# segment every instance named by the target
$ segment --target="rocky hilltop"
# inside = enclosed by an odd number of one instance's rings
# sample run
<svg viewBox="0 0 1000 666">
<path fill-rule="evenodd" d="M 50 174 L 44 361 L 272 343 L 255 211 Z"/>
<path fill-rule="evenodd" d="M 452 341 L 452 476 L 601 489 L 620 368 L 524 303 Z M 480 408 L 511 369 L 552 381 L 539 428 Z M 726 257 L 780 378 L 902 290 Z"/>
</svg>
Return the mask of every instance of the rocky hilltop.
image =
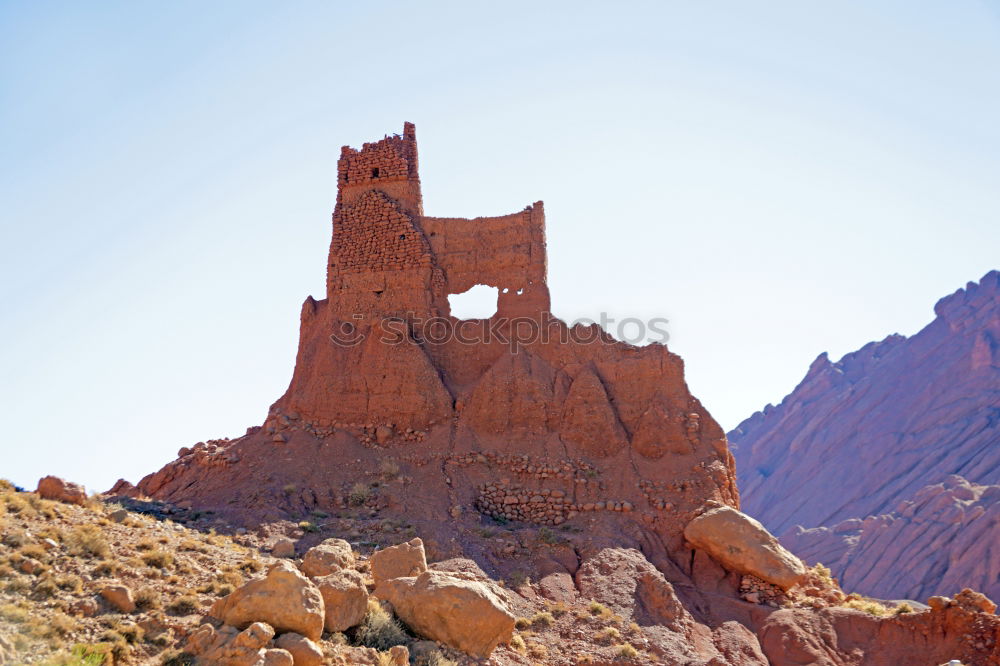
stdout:
<svg viewBox="0 0 1000 666">
<path fill-rule="evenodd" d="M 745 510 L 758 517 L 802 558 L 827 563 L 845 586 L 882 598 L 921 598 L 944 592 L 958 580 L 994 595 L 1000 594 L 1000 554 L 995 547 L 1000 504 L 1000 323 L 1000 273 L 995 271 L 936 303 L 934 320 L 911 338 L 895 335 L 868 345 L 833 364 L 823 353 L 814 361 L 802 382 L 776 407 L 770 406 L 750 417 L 728 435 L 737 462 Z"/>
<path fill-rule="evenodd" d="M 360 625 L 344 624 L 347 640 L 365 645 L 365 623 L 387 607 L 410 628 L 392 648 L 426 636 L 468 655 L 461 663 L 521 664 L 648 663 L 703 665 L 940 663 L 953 659 L 1000 665 L 994 605 L 978 593 L 956 590 L 919 613 L 912 604 L 884 605 L 842 591 L 824 568 L 808 569 L 740 508 L 733 459 L 721 428 L 686 387 L 681 359 L 659 343 L 640 348 L 615 341 L 596 327 L 570 327 L 549 314 L 543 205 L 539 202 L 511 215 L 470 219 L 430 217 L 423 212 L 415 128 L 406 123 L 402 134 L 341 151 L 325 298 L 307 298 L 302 309 L 299 348 L 292 382 L 259 425 L 237 438 L 199 442 L 135 486 L 121 480 L 109 493 L 124 503 L 137 500 L 194 529 L 232 534 L 239 544 L 296 561 L 271 563 L 266 573 L 212 604 L 206 625 L 190 636 L 186 647 L 205 664 L 215 655 L 248 649 L 263 661 L 284 659 L 282 641 L 337 652 L 324 618 L 343 614 L 344 604 L 320 599 L 312 587 L 363 590 L 378 599 Z M 450 315 L 448 297 L 481 283 L 498 289 L 497 313 L 488 320 L 462 321 Z M 408 565 L 379 570 L 384 552 L 417 553 Z M 293 627 L 275 614 L 274 607 L 307 617 Z M 402 662 L 405 655 L 379 652 L 379 663 Z M 338 568 L 314 569 L 314 563 L 336 561 Z"/>
<path fill-rule="evenodd" d="M 661 345 L 637 347 L 611 340 L 596 326 L 570 328 L 549 314 L 543 205 L 539 202 L 508 216 L 468 219 L 430 217 L 423 214 L 414 126 L 407 124 L 403 133 L 355 150 L 345 146 L 338 164 L 339 185 L 324 300 L 306 299 L 302 309 L 300 342 L 294 374 L 288 390 L 272 407 L 263 425 L 234 440 L 206 442 L 181 451 L 177 460 L 139 482 L 139 491 L 158 499 L 211 509 L 245 524 L 340 510 L 359 500 L 383 516 L 405 516 L 443 556 L 462 553 L 454 529 L 489 518 L 555 528 L 569 522 L 619 543 L 621 534 L 660 557 L 683 550 L 682 528 L 707 501 L 738 506 L 734 466 L 722 429 L 686 388 L 681 359 Z M 499 289 L 497 313 L 489 320 L 462 321 L 450 316 L 448 297 L 481 283 Z M 673 565 L 691 571 L 690 556 Z"/>
</svg>

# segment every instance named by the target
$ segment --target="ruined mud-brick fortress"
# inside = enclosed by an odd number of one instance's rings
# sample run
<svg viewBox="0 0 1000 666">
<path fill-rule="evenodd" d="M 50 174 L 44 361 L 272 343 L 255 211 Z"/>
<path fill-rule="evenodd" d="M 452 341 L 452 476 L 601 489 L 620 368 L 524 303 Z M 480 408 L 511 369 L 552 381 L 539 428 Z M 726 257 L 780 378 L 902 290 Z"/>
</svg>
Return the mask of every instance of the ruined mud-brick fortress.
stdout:
<svg viewBox="0 0 1000 666">
<path fill-rule="evenodd" d="M 660 344 L 638 347 L 614 341 L 594 326 L 570 328 L 549 314 L 544 217 L 541 201 L 510 215 L 470 219 L 429 217 L 423 212 L 415 128 L 407 122 L 402 133 L 355 149 L 344 146 L 338 164 L 338 188 L 324 299 L 307 298 L 302 309 L 300 341 L 294 374 L 287 392 L 273 405 L 263 426 L 222 447 L 188 451 L 193 460 L 238 467 L 254 479 L 239 502 L 259 505 L 283 483 L 293 482 L 302 492 L 280 501 L 318 507 L 338 506 L 351 480 L 390 458 L 410 471 L 424 470 L 421 492 L 443 517 L 473 511 L 536 524 L 556 525 L 590 512 L 614 512 L 678 538 L 676 515 L 691 513 L 707 499 L 737 505 L 733 465 L 722 430 L 685 387 L 682 361 Z M 463 339 L 425 340 L 414 319 L 437 317 L 459 324 L 450 314 L 448 296 L 481 284 L 498 288 L 498 305 L 493 320 L 463 321 Z M 511 343 L 486 335 L 491 322 L 530 319 L 557 333 Z M 148 494 L 180 492 L 180 478 L 168 468 L 142 482 Z M 234 489 L 207 478 L 183 487 L 184 495 L 224 497 Z M 287 461 L 289 473 L 245 467 L 247 455 Z M 386 328 L 406 321 L 401 338 L 387 344 Z M 345 326 L 353 331 L 352 344 L 342 344 Z M 346 457 L 356 462 L 347 468 L 337 465 Z"/>
</svg>

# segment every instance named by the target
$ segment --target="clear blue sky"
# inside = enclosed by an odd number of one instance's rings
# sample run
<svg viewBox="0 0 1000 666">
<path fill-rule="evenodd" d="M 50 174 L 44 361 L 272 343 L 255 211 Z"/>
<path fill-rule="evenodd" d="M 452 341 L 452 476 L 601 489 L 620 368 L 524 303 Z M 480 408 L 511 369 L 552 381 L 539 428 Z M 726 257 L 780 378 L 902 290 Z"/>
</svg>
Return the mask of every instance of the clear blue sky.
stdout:
<svg viewBox="0 0 1000 666">
<path fill-rule="evenodd" d="M 400 131 L 404 120 L 417 123 L 426 211 L 434 215 L 474 216 L 512 212 L 540 198 L 546 202 L 553 310 L 562 316 L 665 316 L 671 320 L 672 348 L 686 359 L 689 385 L 727 429 L 792 389 L 818 352 L 836 357 L 892 332 L 913 333 L 931 319 L 933 302 L 1000 264 L 1000 1 L 989 1 L 436 3 L 238 2 L 6 2 L 0 3 L 0 290 L 0 400 L 4 442 L 0 475 L 32 487 L 43 474 L 56 473 L 104 491 L 119 476 L 135 481 L 198 440 L 237 435 L 260 421 L 290 380 L 302 299 L 323 294 L 338 149 Z"/>
</svg>

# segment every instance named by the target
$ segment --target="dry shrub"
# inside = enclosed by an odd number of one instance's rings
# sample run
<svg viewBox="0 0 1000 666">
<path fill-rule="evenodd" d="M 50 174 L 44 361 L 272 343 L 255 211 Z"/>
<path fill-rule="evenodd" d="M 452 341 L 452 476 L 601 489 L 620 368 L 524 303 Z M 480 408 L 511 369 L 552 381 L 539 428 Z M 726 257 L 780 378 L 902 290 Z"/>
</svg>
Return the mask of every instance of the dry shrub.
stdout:
<svg viewBox="0 0 1000 666">
<path fill-rule="evenodd" d="M 623 644 L 616 647 L 615 652 L 616 659 L 628 660 L 635 659 L 639 654 L 638 650 L 631 645 L 627 644 Z"/>
<path fill-rule="evenodd" d="M 530 626 L 534 629 L 550 627 L 554 622 L 553 614 L 549 612 L 538 612 L 530 619 Z"/>
<path fill-rule="evenodd" d="M 66 544 L 68 552 L 72 555 L 90 557 L 97 557 L 106 558 L 110 553 L 110 546 L 100 529 L 92 525 L 81 525 L 70 531 L 66 536 Z"/>
<path fill-rule="evenodd" d="M 159 592 L 154 588 L 148 586 L 138 589 L 134 597 L 134 602 L 139 610 L 146 611 L 159 609 L 162 605 L 161 596 Z"/>
<path fill-rule="evenodd" d="M 384 460 L 380 465 L 380 469 L 381 473 L 385 479 L 390 480 L 394 479 L 400 474 L 400 467 L 395 461 L 389 460 Z"/>
<path fill-rule="evenodd" d="M 163 569 L 167 569 L 173 567 L 174 563 L 174 558 L 173 554 L 167 551 L 159 549 L 155 549 L 144 553 L 140 556 L 143 563 L 148 566 Z"/>
<path fill-rule="evenodd" d="M 361 645 L 383 651 L 397 645 L 403 645 L 409 642 L 409 638 L 398 621 L 375 600 L 369 600 L 367 614 L 355 631 L 355 641 Z"/>
<path fill-rule="evenodd" d="M 602 643 L 606 643 L 619 640 L 621 637 L 620 631 L 614 627 L 606 627 L 595 634 L 595 641 Z"/>
<path fill-rule="evenodd" d="M 413 661 L 414 666 L 457 666 L 457 662 L 446 657 L 440 649 L 435 649 L 421 655 Z"/>
<path fill-rule="evenodd" d="M 92 645 L 82 644 L 75 645 L 69 652 L 63 651 L 41 663 L 41 666 L 104 666 L 113 660 L 111 649 L 111 644 L 101 643 Z"/>
<path fill-rule="evenodd" d="M 29 543 L 30 537 L 24 529 L 17 528 L 12 530 L 6 531 L 3 537 L 3 544 L 13 548 L 19 548 Z"/>
<path fill-rule="evenodd" d="M 167 605 L 167 611 L 175 615 L 189 615 L 198 611 L 202 605 L 200 601 L 194 594 L 184 594 Z"/>
<path fill-rule="evenodd" d="M 871 599 L 862 598 L 860 599 L 848 599 L 844 605 L 845 607 L 862 611 L 870 614 L 874 616 L 881 617 L 889 614 L 890 610 L 885 606 Z"/>
<path fill-rule="evenodd" d="M 193 539 L 188 538 L 181 541 L 178 548 L 183 551 L 191 551 L 201 553 L 208 553 L 208 549 L 201 543 Z"/>
<path fill-rule="evenodd" d="M 364 483 L 358 482 L 353 485 L 348 498 L 349 502 L 352 506 L 361 506 L 368 500 L 371 494 L 371 488 Z"/>
<path fill-rule="evenodd" d="M 238 565 L 239 569 L 249 574 L 256 573 L 263 569 L 263 564 L 258 560 L 254 558 L 248 558 Z"/>
<path fill-rule="evenodd" d="M 9 603 L 0 605 L 0 618 L 13 623 L 20 624 L 27 623 L 31 616 L 29 610 L 28 604 L 22 601 L 21 603 Z"/>
<path fill-rule="evenodd" d="M 605 606 L 595 601 L 591 601 L 587 608 L 591 616 L 602 619 L 610 619 L 614 614 Z"/>
<path fill-rule="evenodd" d="M 163 652 L 160 656 L 160 662 L 161 666 L 190 666 L 196 663 L 196 659 L 194 655 L 175 649 L 170 649 Z"/>
<path fill-rule="evenodd" d="M 26 544 L 20 548 L 18 552 L 21 556 L 35 559 L 41 562 L 48 560 L 48 553 L 44 547 L 38 544 Z"/>
<path fill-rule="evenodd" d="M 114 577 L 118 572 L 120 567 L 116 562 L 109 560 L 103 560 L 97 564 L 92 571 L 92 574 L 97 577 Z"/>
</svg>

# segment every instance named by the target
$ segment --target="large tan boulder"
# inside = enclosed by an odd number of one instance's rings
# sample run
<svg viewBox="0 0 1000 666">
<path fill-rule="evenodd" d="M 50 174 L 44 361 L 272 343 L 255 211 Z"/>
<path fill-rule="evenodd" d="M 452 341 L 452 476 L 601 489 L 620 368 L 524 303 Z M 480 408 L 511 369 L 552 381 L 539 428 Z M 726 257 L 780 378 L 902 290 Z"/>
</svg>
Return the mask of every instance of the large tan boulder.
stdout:
<svg viewBox="0 0 1000 666">
<path fill-rule="evenodd" d="M 337 538 L 330 538 L 308 550 L 303 558 L 300 568 L 310 578 L 325 576 L 354 565 L 355 558 L 351 546 L 347 541 Z"/>
<path fill-rule="evenodd" d="M 324 657 L 323 651 L 317 644 L 305 637 L 296 633 L 290 632 L 280 635 L 275 642 L 275 646 L 286 651 L 292 655 L 294 662 L 294 666 L 322 666 Z"/>
<path fill-rule="evenodd" d="M 370 565 L 375 584 L 395 578 L 416 576 L 427 570 L 426 556 L 422 540 L 414 537 L 411 541 L 377 551 L 370 557 Z"/>
<path fill-rule="evenodd" d="M 202 625 L 189 636 L 184 648 L 186 652 L 196 657 L 195 663 L 199 666 L 295 666 L 292 654 L 286 649 L 266 648 L 274 634 L 274 629 L 265 623 L 255 622 L 242 631 L 230 626 L 224 626 L 217 630 L 209 624 Z"/>
<path fill-rule="evenodd" d="M 131 613 L 137 608 L 133 598 L 132 591 L 129 587 L 121 584 L 112 584 L 103 587 L 100 591 L 100 596 L 112 606 L 123 613 Z"/>
<path fill-rule="evenodd" d="M 798 558 L 788 551 L 756 520 L 739 511 L 728 506 L 721 506 L 709 510 L 693 519 L 684 530 L 685 537 L 695 547 L 703 550 L 729 570 L 753 575 L 787 590 L 801 581 L 807 573 L 804 565 Z"/>
<path fill-rule="evenodd" d="M 376 587 L 375 596 L 390 603 L 398 617 L 418 634 L 444 643 L 473 655 L 487 657 L 499 643 L 511 640 L 515 619 L 492 583 L 480 580 L 469 574 L 425 571 L 416 577 L 402 577 L 385 580 Z"/>
<path fill-rule="evenodd" d="M 271 544 L 271 552 L 272 556 L 282 558 L 290 558 L 295 556 L 295 542 L 286 537 L 279 537 Z"/>
<path fill-rule="evenodd" d="M 47 476 L 39 480 L 36 492 L 41 498 L 79 505 L 84 505 L 87 499 L 87 497 L 84 486 L 76 483 L 66 481 L 56 476 Z"/>
<path fill-rule="evenodd" d="M 367 612 L 369 595 L 362 574 L 352 569 L 345 569 L 314 580 L 322 596 L 325 607 L 325 629 L 330 632 L 342 632 L 361 623 Z"/>
<path fill-rule="evenodd" d="M 235 627 L 244 628 L 255 622 L 265 622 L 279 632 L 295 632 L 313 640 L 318 640 L 322 634 L 325 616 L 323 598 L 316 586 L 290 562 L 281 561 L 273 565 L 264 577 L 250 581 L 230 594 L 216 601 L 209 610 L 209 615 Z"/>
</svg>

